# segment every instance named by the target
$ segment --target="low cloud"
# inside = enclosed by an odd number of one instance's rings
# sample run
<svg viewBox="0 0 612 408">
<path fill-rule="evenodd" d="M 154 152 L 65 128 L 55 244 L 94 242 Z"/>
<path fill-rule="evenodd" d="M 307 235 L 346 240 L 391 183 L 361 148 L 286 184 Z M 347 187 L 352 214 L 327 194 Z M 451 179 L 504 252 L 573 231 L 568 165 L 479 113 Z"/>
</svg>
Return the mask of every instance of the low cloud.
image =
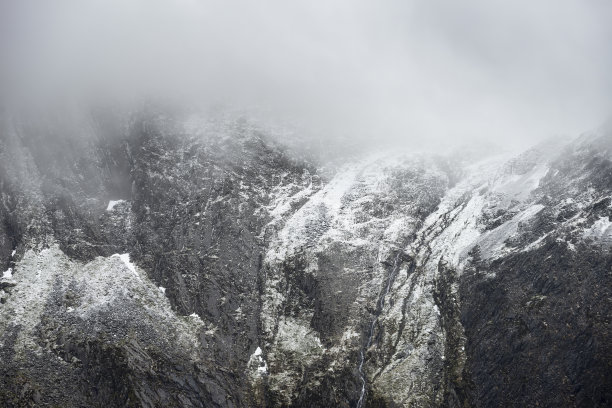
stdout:
<svg viewBox="0 0 612 408">
<path fill-rule="evenodd" d="M 612 112 L 612 6 L 608 0 L 556 0 L 528 1 L 474 0 L 462 1 L 338 0 L 306 2 L 227 0 L 0 0 L 0 84 L 5 101 L 13 99 L 55 100 L 68 97 L 80 99 L 161 97 L 197 104 L 223 104 L 266 111 L 275 119 L 299 123 L 312 133 L 352 138 L 363 144 L 386 143 L 404 147 L 484 140 L 495 143 L 526 144 L 558 134 L 574 134 L 596 126 Z"/>
</svg>

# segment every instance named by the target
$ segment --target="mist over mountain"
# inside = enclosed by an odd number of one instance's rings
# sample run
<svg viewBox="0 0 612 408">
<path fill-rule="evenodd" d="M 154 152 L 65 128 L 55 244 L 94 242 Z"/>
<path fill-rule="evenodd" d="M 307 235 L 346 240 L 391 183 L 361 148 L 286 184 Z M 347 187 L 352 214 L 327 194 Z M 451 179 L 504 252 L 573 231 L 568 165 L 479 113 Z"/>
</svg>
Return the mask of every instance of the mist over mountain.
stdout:
<svg viewBox="0 0 612 408">
<path fill-rule="evenodd" d="M 612 48 L 612 6 L 606 0 L 518 2 L 333 1 L 288 3 L 280 1 L 144 0 L 0 0 L 0 407 L 607 407 L 612 405 L 612 143 Z"/>
<path fill-rule="evenodd" d="M 609 48 L 611 7 L 608 1 L 542 1 L 537 3 L 471 0 L 460 5 L 450 1 L 430 2 L 385 0 L 377 3 L 342 0 L 290 4 L 275 0 L 257 3 L 241 0 L 232 1 L 158 0 L 19 1 L 5 0 L 0 3 L 1 98 L 8 104 L 21 100 L 54 106 L 60 98 L 80 104 L 112 101 L 135 102 L 152 98 L 205 107 L 218 104 L 237 109 L 254 109 L 279 122 L 299 123 L 311 133 L 328 138 L 349 137 L 369 146 L 382 142 L 405 146 L 423 145 L 429 147 L 482 140 L 527 148 L 537 140 L 557 135 L 572 136 L 596 126 L 612 114 L 612 56 Z"/>
</svg>

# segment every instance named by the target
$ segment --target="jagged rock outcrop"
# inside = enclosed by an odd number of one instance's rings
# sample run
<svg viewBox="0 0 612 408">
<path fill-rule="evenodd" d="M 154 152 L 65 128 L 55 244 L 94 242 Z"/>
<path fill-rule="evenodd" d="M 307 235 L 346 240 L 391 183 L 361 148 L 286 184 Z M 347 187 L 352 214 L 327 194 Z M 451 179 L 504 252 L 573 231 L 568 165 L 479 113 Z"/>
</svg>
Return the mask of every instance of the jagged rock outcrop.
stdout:
<svg viewBox="0 0 612 408">
<path fill-rule="evenodd" d="M 151 107 L 131 114 L 101 109 L 85 114 L 23 115 L 4 113 L 0 129 L 0 265 L 4 271 L 0 284 L 0 402 L 5 406 L 292 406 L 327 407 L 607 406 L 612 403 L 612 343 L 610 323 L 612 276 L 612 132 L 604 129 L 564 145 L 544 144 L 515 157 L 500 155 L 477 160 L 465 155 L 379 154 L 349 158 L 331 170 L 286 148 L 248 121 L 222 115 L 195 115 Z"/>
</svg>

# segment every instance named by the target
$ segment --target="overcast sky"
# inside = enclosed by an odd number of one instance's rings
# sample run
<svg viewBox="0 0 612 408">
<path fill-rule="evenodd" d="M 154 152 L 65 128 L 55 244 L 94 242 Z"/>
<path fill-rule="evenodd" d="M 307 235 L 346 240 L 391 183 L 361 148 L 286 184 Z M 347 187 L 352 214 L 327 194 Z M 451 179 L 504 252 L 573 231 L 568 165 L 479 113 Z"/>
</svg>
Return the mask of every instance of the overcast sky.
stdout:
<svg viewBox="0 0 612 408">
<path fill-rule="evenodd" d="M 318 132 L 408 144 L 426 141 L 444 142 L 477 138 L 503 143 L 528 143 L 558 134 L 573 135 L 597 126 L 612 115 L 612 2 L 608 0 L 503 0 L 368 0 L 274 1 L 256 0 L 0 0 L 0 83 L 2 96 L 59 97 L 65 95 L 123 97 L 159 96 L 244 107 L 256 106 L 284 119 L 293 119 Z"/>
</svg>

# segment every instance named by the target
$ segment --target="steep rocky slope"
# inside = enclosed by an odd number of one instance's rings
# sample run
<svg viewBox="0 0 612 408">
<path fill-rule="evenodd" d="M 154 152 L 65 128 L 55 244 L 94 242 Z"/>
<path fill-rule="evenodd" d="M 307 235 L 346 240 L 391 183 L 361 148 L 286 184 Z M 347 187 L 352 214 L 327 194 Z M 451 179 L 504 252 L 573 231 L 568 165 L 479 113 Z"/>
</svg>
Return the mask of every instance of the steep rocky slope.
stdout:
<svg viewBox="0 0 612 408">
<path fill-rule="evenodd" d="M 330 169 L 289 151 L 247 120 L 221 115 L 204 116 L 150 109 L 128 114 L 99 109 L 87 114 L 3 114 L 0 130 L 0 265 L 5 271 L 0 282 L 0 402 L 6 406 L 344 406 L 349 407 L 522 406 L 609 406 L 612 402 L 612 343 L 610 321 L 612 294 L 612 133 L 605 129 L 561 146 L 546 143 L 515 157 L 381 153 L 350 158 Z"/>
</svg>

